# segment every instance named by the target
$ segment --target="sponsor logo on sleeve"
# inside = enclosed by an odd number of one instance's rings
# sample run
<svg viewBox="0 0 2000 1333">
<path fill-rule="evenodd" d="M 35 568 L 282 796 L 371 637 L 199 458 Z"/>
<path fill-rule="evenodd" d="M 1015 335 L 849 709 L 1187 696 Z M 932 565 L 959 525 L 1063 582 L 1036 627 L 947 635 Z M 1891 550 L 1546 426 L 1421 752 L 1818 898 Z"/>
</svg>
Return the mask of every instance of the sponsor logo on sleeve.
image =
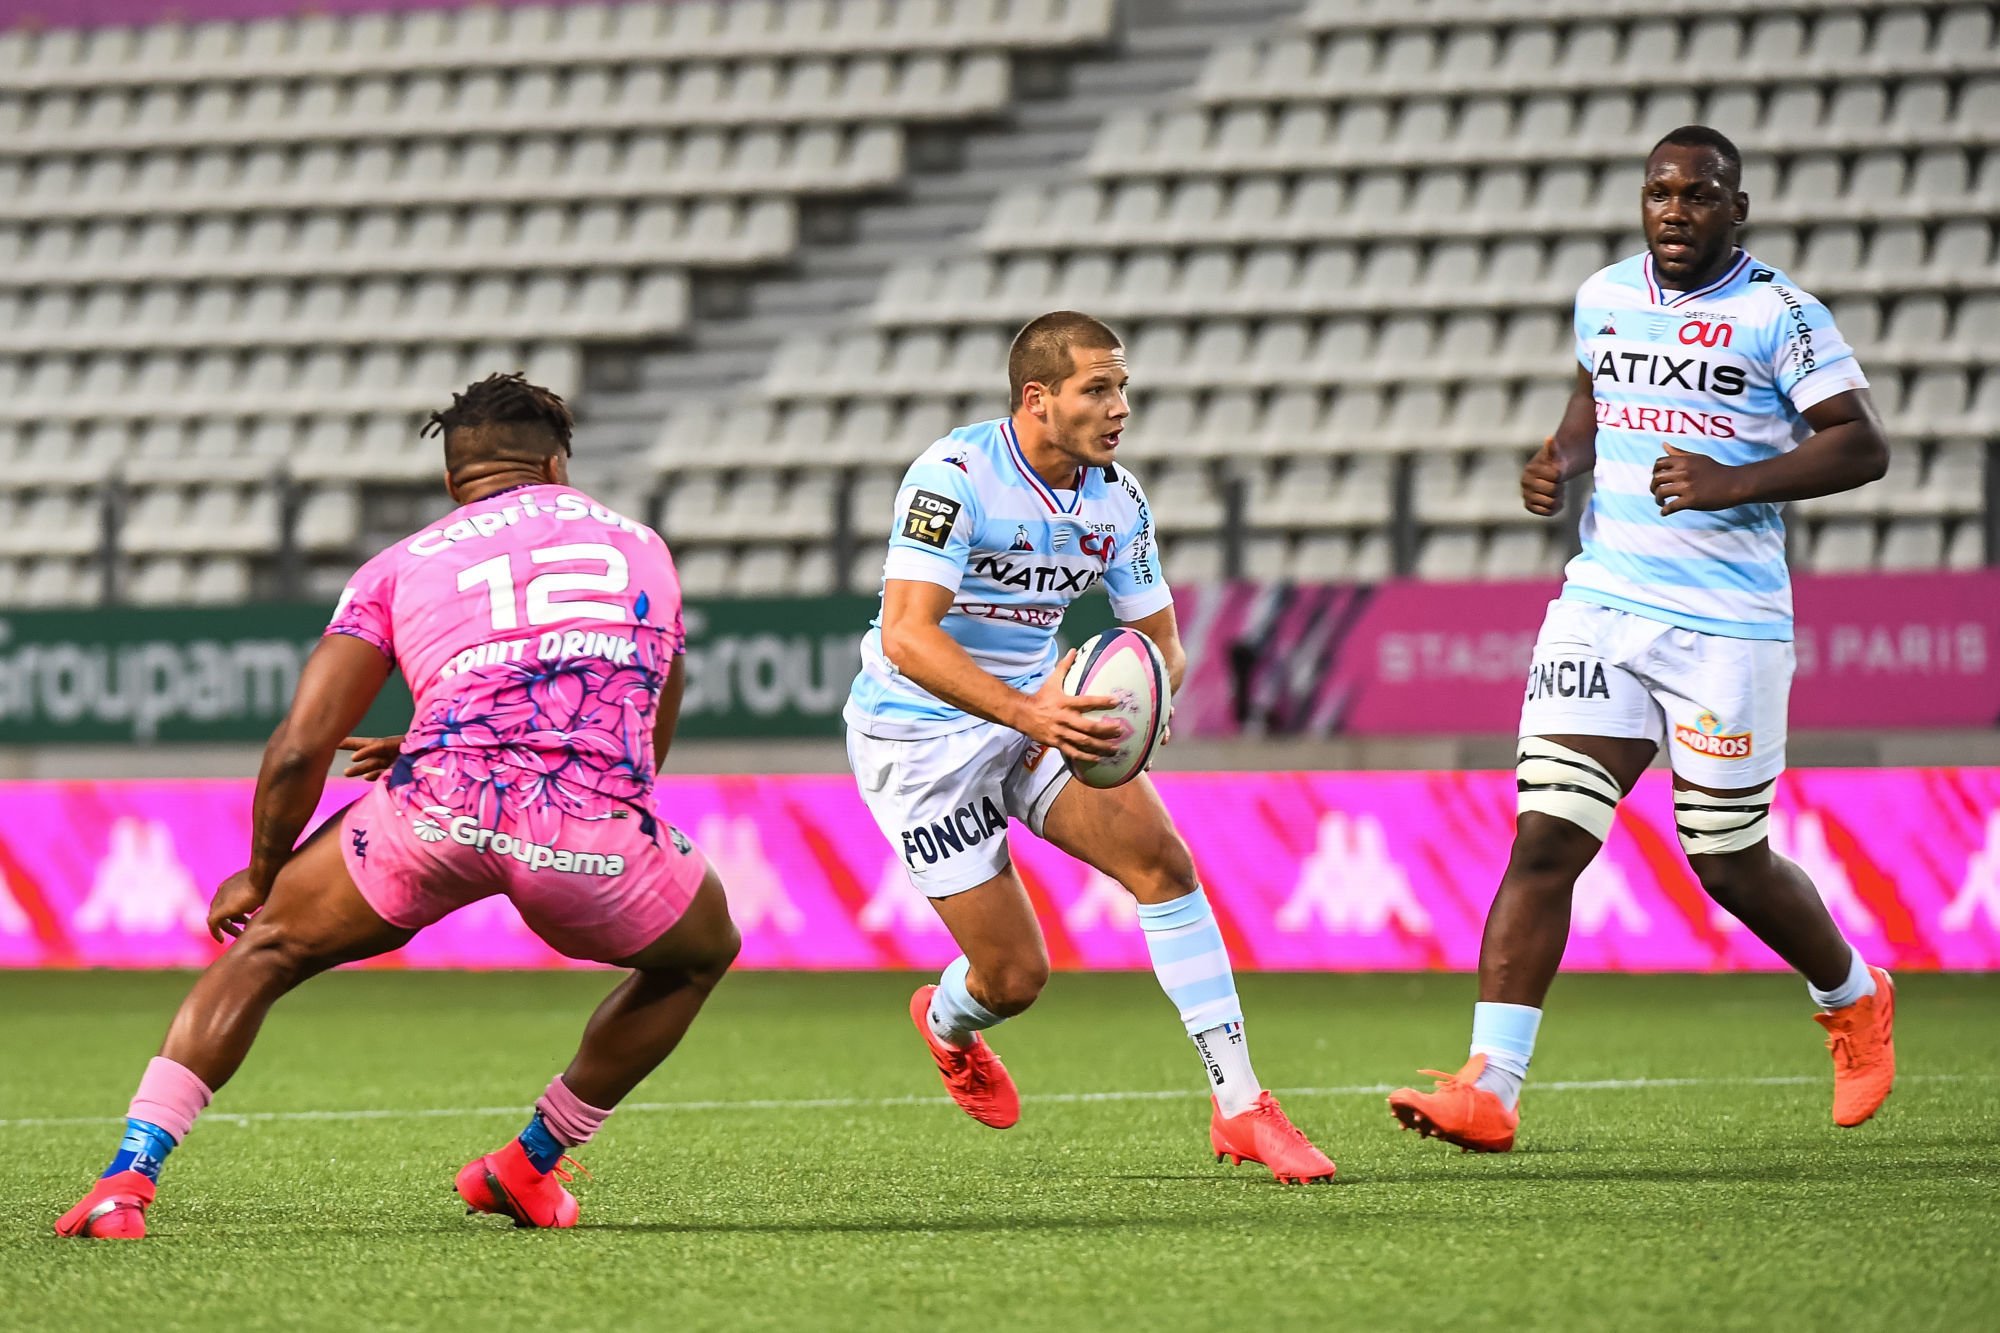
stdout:
<svg viewBox="0 0 2000 1333">
<path fill-rule="evenodd" d="M 1692 725 L 1676 724 L 1674 730 L 1675 741 L 1695 752 L 1712 758 L 1731 760 L 1751 757 L 1753 750 L 1753 733 L 1748 731 L 1737 733 L 1727 732 L 1723 723 L 1711 713 L 1703 712 Z"/>
<path fill-rule="evenodd" d="M 952 529 L 962 509 L 960 502 L 920 488 L 912 496 L 904 516 L 901 532 L 904 538 L 940 550 L 947 546 Z"/>
</svg>

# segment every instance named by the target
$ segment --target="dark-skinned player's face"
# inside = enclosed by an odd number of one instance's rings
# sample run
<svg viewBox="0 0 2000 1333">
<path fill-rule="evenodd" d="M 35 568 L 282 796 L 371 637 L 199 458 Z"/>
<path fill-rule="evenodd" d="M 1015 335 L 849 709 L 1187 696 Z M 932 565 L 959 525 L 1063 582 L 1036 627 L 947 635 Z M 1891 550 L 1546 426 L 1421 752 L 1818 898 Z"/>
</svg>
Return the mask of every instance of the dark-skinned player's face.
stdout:
<svg viewBox="0 0 2000 1333">
<path fill-rule="evenodd" d="M 1704 286 L 1724 272 L 1736 246 L 1737 231 L 1747 218 L 1748 199 L 1719 153 L 1709 147 L 1664 145 L 1648 161 L 1642 189 L 1642 224 L 1657 276 L 1662 285 L 1684 291 Z"/>
<path fill-rule="evenodd" d="M 1072 371 L 1052 393 L 1045 386 L 1037 397 L 1050 443 L 1082 467 L 1101 467 L 1111 464 L 1131 408 L 1127 394 L 1128 374 L 1123 347 L 1106 349 L 1072 349 Z"/>
</svg>

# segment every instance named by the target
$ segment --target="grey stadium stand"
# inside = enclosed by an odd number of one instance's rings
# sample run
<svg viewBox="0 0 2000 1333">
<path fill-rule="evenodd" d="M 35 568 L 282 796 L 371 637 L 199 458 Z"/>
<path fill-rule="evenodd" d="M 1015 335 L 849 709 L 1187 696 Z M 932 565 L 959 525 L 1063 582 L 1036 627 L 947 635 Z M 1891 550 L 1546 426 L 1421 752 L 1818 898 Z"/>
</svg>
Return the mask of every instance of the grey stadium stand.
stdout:
<svg viewBox="0 0 2000 1333">
<path fill-rule="evenodd" d="M 0 581 L 18 601 L 90 601 L 102 590 L 95 488 L 121 478 L 121 591 L 134 599 L 237 598 L 294 569 L 320 594 L 433 493 L 434 454 L 411 445 L 415 420 L 471 377 L 517 365 L 574 397 L 587 426 L 578 479 L 659 519 L 694 594 L 750 594 L 871 586 L 900 467 L 951 423 L 1000 412 L 1006 338 L 1023 319 L 1061 305 L 1105 314 L 1127 333 L 1138 389 L 1131 450 L 1164 526 L 1172 578 L 1501 578 L 1551 574 L 1573 538 L 1518 508 L 1519 460 L 1554 424 L 1569 390 L 1569 300 L 1590 270 L 1636 248 L 1637 162 L 1659 132 L 1691 119 L 1713 122 L 1745 148 L 1751 248 L 1827 300 L 1869 371 L 1898 453 L 1888 478 L 1862 491 L 1793 507 L 1796 561 L 1823 569 L 1960 567 L 1991 558 L 1990 454 L 2000 433 L 2000 25 L 1989 4 L 1779 0 L 1751 12 L 1719 0 L 1270 0 L 1216 13 L 1190 0 L 680 0 L 676 3 L 488 8 L 0 36 L 0 384 Z"/>
</svg>

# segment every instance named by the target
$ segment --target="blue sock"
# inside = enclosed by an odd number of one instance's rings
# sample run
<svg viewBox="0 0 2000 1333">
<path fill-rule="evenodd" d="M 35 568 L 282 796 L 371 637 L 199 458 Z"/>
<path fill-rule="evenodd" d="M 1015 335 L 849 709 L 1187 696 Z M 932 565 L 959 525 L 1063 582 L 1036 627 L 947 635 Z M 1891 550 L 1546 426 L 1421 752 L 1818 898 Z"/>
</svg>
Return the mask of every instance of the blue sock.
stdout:
<svg viewBox="0 0 2000 1333">
<path fill-rule="evenodd" d="M 1243 1014 L 1225 943 L 1205 892 L 1199 889 L 1171 902 L 1137 905 L 1137 911 L 1157 980 L 1177 1009 L 1208 1074 L 1213 1095 L 1224 1116 L 1238 1116 L 1256 1105 L 1263 1091 L 1251 1065 L 1243 1027 Z"/>
<path fill-rule="evenodd" d="M 1530 1064 L 1542 1015 L 1538 1007 L 1481 1001 L 1476 1006 L 1470 1054 L 1487 1056 L 1486 1068 L 1476 1085 L 1496 1093 L 1511 1110 L 1517 1104 L 1521 1087 Z"/>
<path fill-rule="evenodd" d="M 127 1118 L 126 1132 L 113 1159 L 102 1174 L 105 1178 L 130 1170 L 134 1170 L 156 1182 L 166 1157 L 178 1145 L 170 1134 L 159 1126 L 143 1120 Z"/>
<path fill-rule="evenodd" d="M 971 1045 L 972 1034 L 995 1026 L 1005 1020 L 984 1007 L 971 995 L 967 983 L 970 967 L 969 959 L 962 955 L 944 969 L 928 1010 L 928 1025 L 940 1041 L 962 1049 Z"/>
<path fill-rule="evenodd" d="M 565 1146 L 548 1127 L 538 1110 L 518 1137 L 533 1169 L 545 1174 L 556 1166 L 565 1152 Z"/>
<path fill-rule="evenodd" d="M 1176 1004 L 1190 1037 L 1228 1023 L 1242 1023 L 1243 1016 L 1226 948 L 1205 892 L 1200 890 L 1166 903 L 1137 904 L 1137 913 L 1156 975 L 1165 993 Z"/>
</svg>

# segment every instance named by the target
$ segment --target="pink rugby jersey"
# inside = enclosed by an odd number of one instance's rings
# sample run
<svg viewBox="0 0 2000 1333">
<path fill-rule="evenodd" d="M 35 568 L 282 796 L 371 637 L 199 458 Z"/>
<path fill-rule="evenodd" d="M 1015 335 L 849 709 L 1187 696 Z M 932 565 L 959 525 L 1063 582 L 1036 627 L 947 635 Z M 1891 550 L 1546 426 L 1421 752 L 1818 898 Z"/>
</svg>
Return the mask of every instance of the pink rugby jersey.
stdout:
<svg viewBox="0 0 2000 1333">
<path fill-rule="evenodd" d="M 652 732 L 659 694 L 674 655 L 684 650 L 681 590 L 666 544 L 656 532 L 565 486 L 537 485 L 512 489 L 465 506 L 378 554 L 361 568 L 343 592 L 327 632 L 351 635 L 373 644 L 401 667 L 415 700 L 414 718 L 389 784 L 404 785 L 416 756 L 446 750 L 473 761 L 464 779 L 486 790 L 466 793 L 476 806 L 497 805 L 515 814 L 586 813 L 608 799 L 633 802 L 649 795 L 654 775 Z"/>
</svg>

